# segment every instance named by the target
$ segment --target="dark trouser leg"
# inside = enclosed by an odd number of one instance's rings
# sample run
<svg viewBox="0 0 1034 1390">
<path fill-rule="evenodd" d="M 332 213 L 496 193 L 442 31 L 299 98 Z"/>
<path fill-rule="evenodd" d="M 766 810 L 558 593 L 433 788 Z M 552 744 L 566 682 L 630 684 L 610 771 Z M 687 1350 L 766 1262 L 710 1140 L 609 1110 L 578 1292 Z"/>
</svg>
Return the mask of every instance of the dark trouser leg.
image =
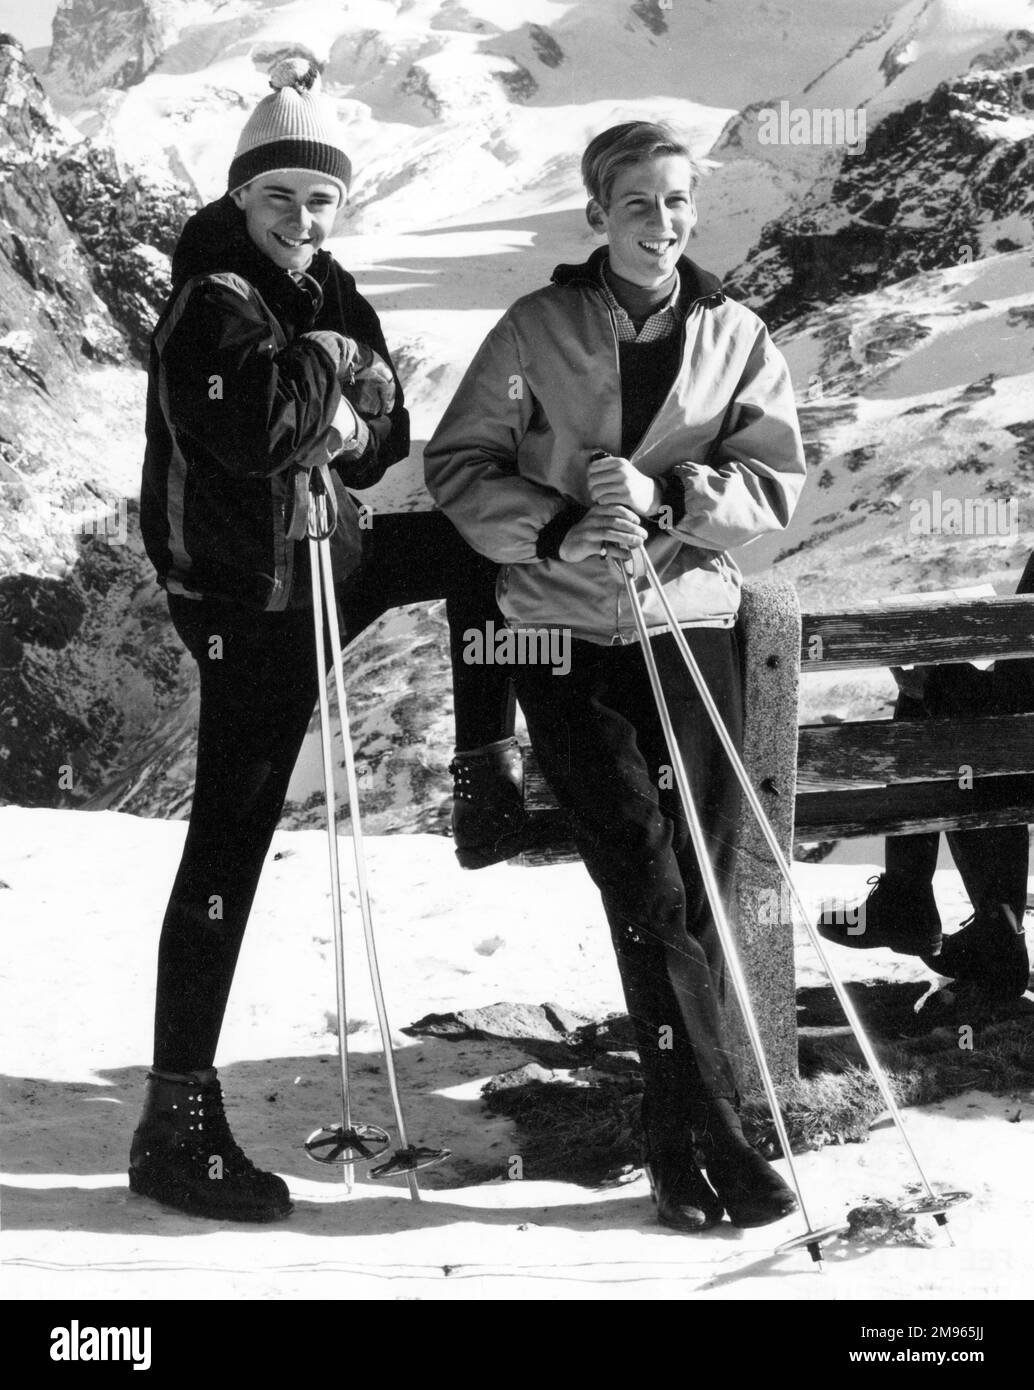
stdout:
<svg viewBox="0 0 1034 1390">
<path fill-rule="evenodd" d="M 517 692 L 542 769 L 561 805 L 569 811 L 574 837 L 589 872 L 600 889 L 611 930 L 629 1013 L 634 1023 L 646 1085 L 644 1120 L 650 1142 L 659 1147 L 684 1142 L 690 1131 L 693 1105 L 711 1096 L 735 1096 L 735 1081 L 722 1034 L 720 1012 L 723 972 L 720 947 L 670 770 L 670 760 L 640 650 L 573 642 L 571 673 L 555 676 L 547 666 L 517 667 Z M 677 736 L 720 884 L 728 901 L 740 792 L 670 636 L 653 640 Z M 742 710 L 738 658 L 733 633 L 698 629 L 687 635 L 735 739 L 741 738 Z"/>
<path fill-rule="evenodd" d="M 1022 924 L 1026 907 L 1029 845 L 1028 829 L 1025 825 L 950 832 L 947 839 L 974 911 L 1001 903 L 1010 907 L 1018 924 Z"/>
<path fill-rule="evenodd" d="M 371 527 L 363 533 L 363 558 L 360 566 L 339 588 L 338 597 L 346 643 L 352 640 L 384 612 L 395 606 L 444 598 L 449 624 L 457 750 L 475 749 L 510 736 L 515 725 L 511 675 L 505 666 L 472 665 L 463 661 L 464 633 L 472 627 L 483 632 L 489 619 L 499 627 L 505 624 L 494 599 L 498 565 L 474 552 L 440 511 L 374 515 Z"/>
<path fill-rule="evenodd" d="M 194 798 L 185 846 L 164 919 L 159 946 L 154 1067 L 180 1073 L 211 1067 L 243 935 L 269 844 L 280 815 L 293 767 L 316 701 L 317 688 L 311 613 L 306 611 L 277 615 L 249 614 L 234 606 L 169 598 L 176 629 L 200 664 L 201 700 Z"/>
</svg>

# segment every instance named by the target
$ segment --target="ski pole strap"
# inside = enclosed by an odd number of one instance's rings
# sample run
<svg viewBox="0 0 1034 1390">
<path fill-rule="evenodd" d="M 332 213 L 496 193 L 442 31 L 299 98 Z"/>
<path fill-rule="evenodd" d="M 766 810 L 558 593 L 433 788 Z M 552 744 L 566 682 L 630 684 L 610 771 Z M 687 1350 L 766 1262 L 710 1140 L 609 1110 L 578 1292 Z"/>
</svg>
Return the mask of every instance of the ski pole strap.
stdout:
<svg viewBox="0 0 1034 1390">
<path fill-rule="evenodd" d="M 641 578 L 646 572 L 645 562 L 643 556 L 643 548 L 639 547 L 625 551 L 620 547 L 612 548 L 604 542 L 605 558 L 609 559 L 612 564 L 618 567 L 634 579 Z"/>
<path fill-rule="evenodd" d="M 292 476 L 290 506 L 286 535 L 287 540 L 301 540 L 307 535 L 309 502 L 308 469 L 295 468 Z"/>
<path fill-rule="evenodd" d="M 333 535 L 336 528 L 338 516 L 337 501 L 328 466 L 322 463 L 311 469 L 299 468 L 295 471 L 293 496 L 287 538 L 293 541 L 307 536 L 314 539 L 326 539 Z"/>
</svg>

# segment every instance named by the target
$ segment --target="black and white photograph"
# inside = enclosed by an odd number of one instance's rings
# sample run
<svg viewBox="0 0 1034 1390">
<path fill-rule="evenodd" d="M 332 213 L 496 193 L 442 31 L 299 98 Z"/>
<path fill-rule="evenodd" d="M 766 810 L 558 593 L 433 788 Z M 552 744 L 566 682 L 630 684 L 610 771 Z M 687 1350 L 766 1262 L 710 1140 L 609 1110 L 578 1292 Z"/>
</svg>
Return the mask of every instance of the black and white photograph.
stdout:
<svg viewBox="0 0 1034 1390">
<path fill-rule="evenodd" d="M 241 1319 L 240 1347 L 259 1369 L 265 1303 L 684 1301 L 733 1330 L 745 1302 L 774 1330 L 795 1301 L 837 1375 L 854 1364 L 1012 1363 L 1000 1307 L 1034 1295 L 1034 994 L 1027 934 L 1034 905 L 1034 2 L 997 0 L 0 0 L 0 1168 L 0 1294 L 40 1313 L 16 1338 L 37 1369 L 74 1362 L 162 1373 L 185 1355 L 176 1304 Z"/>
</svg>

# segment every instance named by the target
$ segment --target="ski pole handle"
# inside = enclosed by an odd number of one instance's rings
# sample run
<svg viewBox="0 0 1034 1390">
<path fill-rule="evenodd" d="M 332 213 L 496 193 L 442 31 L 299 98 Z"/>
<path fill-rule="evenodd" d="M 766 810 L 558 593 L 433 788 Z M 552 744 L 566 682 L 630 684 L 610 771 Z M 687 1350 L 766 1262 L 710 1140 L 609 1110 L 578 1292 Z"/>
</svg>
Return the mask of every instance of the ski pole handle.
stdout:
<svg viewBox="0 0 1034 1390">
<path fill-rule="evenodd" d="M 624 569 L 625 572 L 635 578 L 641 577 L 645 571 L 641 562 L 637 563 L 636 559 L 638 548 L 626 548 L 618 545 L 618 555 L 612 554 L 609 543 L 603 540 L 600 545 L 600 557 L 604 559 L 610 559 L 611 563 Z M 590 452 L 588 462 L 591 463 L 611 456 L 608 450 L 601 448 L 596 448 Z"/>
</svg>

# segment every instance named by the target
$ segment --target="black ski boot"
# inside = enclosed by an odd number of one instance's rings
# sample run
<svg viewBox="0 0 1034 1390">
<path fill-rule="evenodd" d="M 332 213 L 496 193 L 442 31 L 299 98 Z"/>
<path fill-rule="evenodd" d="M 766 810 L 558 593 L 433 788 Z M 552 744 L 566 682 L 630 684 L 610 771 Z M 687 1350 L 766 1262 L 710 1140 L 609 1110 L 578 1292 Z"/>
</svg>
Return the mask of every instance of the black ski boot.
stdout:
<svg viewBox="0 0 1034 1390">
<path fill-rule="evenodd" d="M 462 868 L 475 869 L 501 862 L 521 852 L 527 819 L 524 806 L 522 754 L 516 738 L 511 737 L 465 753 L 457 752 L 449 768 L 454 778 L 452 829 L 457 858 Z"/>
<path fill-rule="evenodd" d="M 712 1229 L 722 1220 L 724 1206 L 701 1172 L 689 1149 L 679 1152 L 648 1151 L 644 1153 L 644 1165 L 659 1223 L 684 1232 L 696 1234 Z"/>
<path fill-rule="evenodd" d="M 794 1193 L 774 1169 L 749 1143 L 743 1133 L 738 1113 L 730 1100 L 718 1099 L 703 1104 L 699 1124 L 695 1124 L 696 1140 L 702 1154 L 708 1180 L 734 1226 L 745 1228 L 763 1226 L 779 1220 L 795 1211 L 798 1204 Z"/>
<path fill-rule="evenodd" d="M 925 963 L 932 969 L 964 986 L 988 1002 L 1009 1002 L 1021 998 L 1029 986 L 1030 968 L 1024 931 L 1012 909 L 1006 903 L 989 903 L 977 911 L 959 931 L 944 938 L 939 954 L 925 958 Z"/>
<path fill-rule="evenodd" d="M 215 1068 L 184 1074 L 150 1072 L 143 1114 L 132 1141 L 129 1171 L 130 1190 L 191 1214 L 226 1220 L 269 1222 L 285 1216 L 293 1209 L 287 1187 L 281 1177 L 256 1169 L 234 1140 L 225 1117 L 221 1089 Z"/>
<path fill-rule="evenodd" d="M 860 949 L 888 948 L 898 953 L 932 957 L 941 946 L 941 923 L 931 883 L 886 873 L 867 880 L 873 885 L 866 900 L 852 909 L 836 902 L 823 908 L 817 923 L 817 930 L 822 937 L 839 945 Z"/>
</svg>

